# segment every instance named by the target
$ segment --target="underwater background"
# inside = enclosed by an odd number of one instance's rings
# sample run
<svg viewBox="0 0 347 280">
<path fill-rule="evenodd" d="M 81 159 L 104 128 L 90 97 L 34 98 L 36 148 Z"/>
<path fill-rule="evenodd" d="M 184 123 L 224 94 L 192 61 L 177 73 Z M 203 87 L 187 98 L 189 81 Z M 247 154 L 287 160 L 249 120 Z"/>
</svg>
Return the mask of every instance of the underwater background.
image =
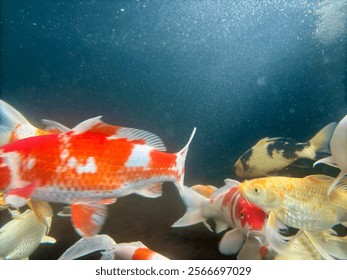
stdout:
<svg viewBox="0 0 347 280">
<path fill-rule="evenodd" d="M 41 119 L 51 119 L 71 127 L 88 118 L 102 115 L 105 122 L 149 131 L 161 137 L 169 152 L 177 152 L 186 144 L 193 128 L 197 126 L 197 132 L 190 147 L 186 163 L 185 184 L 189 186 L 196 184 L 210 184 L 221 187 L 225 178 L 235 178 L 232 169 L 235 160 L 261 138 L 281 136 L 292 138 L 300 142 L 306 142 L 325 125 L 332 121 L 339 122 L 347 113 L 347 58 L 347 4 L 347 0 L 327 1 L 282 0 L 272 1 L 234 0 L 217 1 L 179 0 L 102 0 L 96 1 L 2 0 L 1 8 L 1 98 L 16 108 L 34 125 L 42 128 Z M 117 242 L 141 241 L 150 248 L 172 259 L 230 259 L 218 252 L 219 235 L 210 232 L 201 224 L 183 228 L 170 227 L 186 210 L 173 184 L 165 183 L 163 198 L 150 199 L 134 195 L 122 198 L 109 208 L 109 216 L 101 232 L 109 235 Z M 42 244 L 29 259 L 55 259 L 80 238 L 73 229 L 69 218 L 54 217 L 50 234 L 58 241 L 53 245 Z M 297 169 L 290 175 L 299 176 L 310 171 Z M 309 172 L 320 172 L 323 167 L 318 167 Z M 323 170 L 334 175 L 335 170 Z M 61 209 L 61 205 L 54 205 L 55 210 Z"/>
</svg>

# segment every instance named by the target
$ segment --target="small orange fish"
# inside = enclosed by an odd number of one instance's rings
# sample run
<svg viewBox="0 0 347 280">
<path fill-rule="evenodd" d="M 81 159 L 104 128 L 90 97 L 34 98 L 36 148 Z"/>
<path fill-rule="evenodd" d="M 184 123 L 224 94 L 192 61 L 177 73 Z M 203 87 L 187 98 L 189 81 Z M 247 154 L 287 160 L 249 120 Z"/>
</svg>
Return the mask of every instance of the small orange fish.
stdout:
<svg viewBox="0 0 347 280">
<path fill-rule="evenodd" d="M 99 116 L 83 122 L 67 132 L 44 135 L 22 139 L 5 145 L 0 146 L 0 190 L 6 194 L 6 203 L 15 207 L 22 207 L 29 198 L 51 202 L 71 204 L 72 222 L 77 232 L 83 236 L 92 236 L 98 233 L 106 217 L 106 205 L 113 199 L 135 193 L 150 197 L 157 197 L 161 195 L 161 183 L 167 181 L 174 182 L 182 191 L 183 185 L 185 160 L 189 145 L 195 133 L 195 128 L 186 146 L 179 153 L 168 153 L 160 138 L 151 133 L 141 130 L 109 125 L 101 121 Z"/>
</svg>

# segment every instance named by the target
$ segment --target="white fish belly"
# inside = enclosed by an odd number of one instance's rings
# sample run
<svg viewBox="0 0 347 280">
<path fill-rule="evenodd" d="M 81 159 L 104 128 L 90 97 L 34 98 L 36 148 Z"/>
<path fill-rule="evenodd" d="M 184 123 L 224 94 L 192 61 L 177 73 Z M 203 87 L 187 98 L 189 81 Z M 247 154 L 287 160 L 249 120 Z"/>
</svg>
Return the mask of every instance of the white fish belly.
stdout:
<svg viewBox="0 0 347 280">
<path fill-rule="evenodd" d="M 59 203 L 71 204 L 76 202 L 91 201 L 98 201 L 111 198 L 118 198 L 134 193 L 140 192 L 140 191 L 149 187 L 153 184 L 167 182 L 176 182 L 176 178 L 169 176 L 160 176 L 154 177 L 144 180 L 139 180 L 135 182 L 130 182 L 123 185 L 118 188 L 113 189 L 109 190 L 103 190 L 96 186 L 94 190 L 83 190 L 77 188 L 71 187 L 66 187 L 48 186 L 40 187 L 36 188 L 32 195 L 32 198 L 45 201 Z"/>
</svg>

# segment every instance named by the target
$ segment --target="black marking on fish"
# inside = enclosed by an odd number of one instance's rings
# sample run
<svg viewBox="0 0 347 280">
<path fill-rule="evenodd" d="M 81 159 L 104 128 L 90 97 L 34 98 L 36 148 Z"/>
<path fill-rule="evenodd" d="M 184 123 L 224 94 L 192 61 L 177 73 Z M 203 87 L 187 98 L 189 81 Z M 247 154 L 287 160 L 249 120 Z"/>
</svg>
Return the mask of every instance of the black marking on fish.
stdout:
<svg viewBox="0 0 347 280">
<path fill-rule="evenodd" d="M 241 156 L 240 160 L 242 164 L 244 172 L 250 169 L 250 165 L 249 167 L 248 162 L 253 153 L 253 148 L 252 148 L 247 151 Z"/>
<path fill-rule="evenodd" d="M 279 151 L 283 151 L 283 157 L 287 159 L 293 159 L 297 158 L 297 154 L 296 153 L 301 151 L 308 147 L 309 147 L 309 143 L 298 143 L 294 140 L 289 138 L 281 138 L 271 141 L 272 140 L 268 141 L 270 143 L 267 148 L 267 153 L 272 159 L 274 150 Z"/>
</svg>

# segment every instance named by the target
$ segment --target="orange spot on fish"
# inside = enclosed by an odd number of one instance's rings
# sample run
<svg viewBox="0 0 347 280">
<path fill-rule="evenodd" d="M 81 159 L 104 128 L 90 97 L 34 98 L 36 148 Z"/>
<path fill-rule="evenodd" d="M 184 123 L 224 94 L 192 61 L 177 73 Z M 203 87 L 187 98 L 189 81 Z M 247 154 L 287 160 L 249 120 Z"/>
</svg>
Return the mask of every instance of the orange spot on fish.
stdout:
<svg viewBox="0 0 347 280">
<path fill-rule="evenodd" d="M 132 259 L 135 260 L 150 260 L 154 252 L 151 250 L 147 248 L 139 248 L 137 249 L 136 249 L 132 256 Z"/>
</svg>

